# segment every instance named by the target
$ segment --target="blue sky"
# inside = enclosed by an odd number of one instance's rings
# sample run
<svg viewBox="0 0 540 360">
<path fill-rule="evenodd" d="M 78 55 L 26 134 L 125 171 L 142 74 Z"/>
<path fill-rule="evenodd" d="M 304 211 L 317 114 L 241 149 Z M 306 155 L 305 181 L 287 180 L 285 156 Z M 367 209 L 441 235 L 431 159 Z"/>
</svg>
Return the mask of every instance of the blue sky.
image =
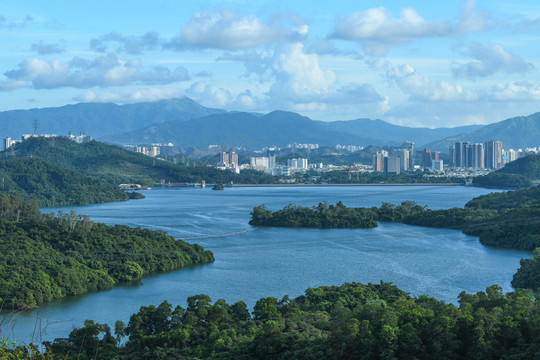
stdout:
<svg viewBox="0 0 540 360">
<path fill-rule="evenodd" d="M 426 1 L 254 1 L 234 0 L 214 2 L 204 1 L 35 1 L 20 0 L 0 5 L 0 110 L 58 106 L 80 102 L 111 102 L 122 104 L 187 96 L 206 106 L 243 111 L 267 112 L 278 109 L 294 111 L 317 120 L 347 120 L 359 118 L 379 118 L 398 125 L 436 127 L 492 123 L 511 117 L 531 114 L 540 111 L 540 2 L 522 0 L 508 1 L 478 0 L 435 3 Z"/>
</svg>

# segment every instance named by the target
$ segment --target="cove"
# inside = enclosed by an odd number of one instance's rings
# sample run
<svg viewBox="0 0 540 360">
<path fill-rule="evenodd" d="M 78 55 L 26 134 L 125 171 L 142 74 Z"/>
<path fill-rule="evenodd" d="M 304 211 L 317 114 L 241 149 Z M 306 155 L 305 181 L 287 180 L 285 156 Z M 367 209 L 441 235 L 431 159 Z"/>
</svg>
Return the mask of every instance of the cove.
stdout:
<svg viewBox="0 0 540 360">
<path fill-rule="evenodd" d="M 323 201 L 334 203 L 341 201 L 348 207 L 363 207 L 380 206 L 384 201 L 397 204 L 409 199 L 434 209 L 462 206 L 472 198 L 494 191 L 482 188 L 455 186 L 397 186 L 272 188 L 228 188 L 223 191 L 192 188 L 157 189 L 144 191 L 145 199 L 77 207 L 42 209 L 46 212 L 74 210 L 81 214 L 89 215 L 94 221 L 163 230 L 178 238 L 204 237 L 191 240 L 214 252 L 216 261 L 211 264 L 145 277 L 140 283 L 121 285 L 111 290 L 44 304 L 38 309 L 20 313 L 11 324 L 4 325 L 3 332 L 19 342 L 37 342 L 67 336 L 73 328 L 81 326 L 86 318 L 113 326 L 116 320 L 129 321 L 129 317 L 143 306 L 160 303 L 164 300 L 184 306 L 188 296 L 205 293 L 215 300 L 222 298 L 231 303 L 244 299 L 250 309 L 259 298 L 267 296 L 281 297 L 286 294 L 292 297 L 301 296 L 306 288 L 354 281 L 364 283 L 391 282 L 414 295 L 426 294 L 454 304 L 460 291 L 477 292 L 493 284 L 500 284 L 505 291 L 511 291 L 510 281 L 522 258 L 531 256 L 528 252 L 488 248 L 481 245 L 476 237 L 467 236 L 456 230 L 427 228 L 398 224 L 382 223 L 376 229 L 336 229 L 328 230 L 306 229 L 265 228 L 239 233 L 249 229 L 250 212 L 254 206 L 265 204 L 269 210 L 277 210 L 288 204 L 311 206 Z M 230 233 L 238 234 L 224 237 L 206 237 Z"/>
</svg>

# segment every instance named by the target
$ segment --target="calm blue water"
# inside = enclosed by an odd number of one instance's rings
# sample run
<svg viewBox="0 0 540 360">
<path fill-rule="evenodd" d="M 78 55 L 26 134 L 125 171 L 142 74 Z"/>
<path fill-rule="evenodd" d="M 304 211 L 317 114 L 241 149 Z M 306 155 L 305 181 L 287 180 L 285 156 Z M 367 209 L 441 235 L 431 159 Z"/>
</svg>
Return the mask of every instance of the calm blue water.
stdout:
<svg viewBox="0 0 540 360">
<path fill-rule="evenodd" d="M 243 299 L 251 308 L 259 298 L 266 296 L 281 297 L 286 294 L 296 298 L 307 288 L 323 285 L 337 285 L 347 282 L 391 282 L 414 295 L 428 294 L 444 301 L 456 303 L 460 291 L 477 292 L 493 284 L 500 284 L 506 292 L 512 290 L 510 283 L 522 257 L 531 257 L 528 252 L 493 249 L 482 246 L 477 238 L 464 235 L 460 231 L 417 227 L 400 224 L 381 224 L 378 228 L 366 230 L 318 230 L 266 228 L 231 236 L 191 240 L 214 252 L 216 261 L 212 264 L 146 277 L 138 284 L 120 286 L 108 291 L 64 299 L 43 305 L 40 309 L 20 313 L 10 327 L 4 325 L 3 332 L 19 341 L 46 340 L 67 336 L 73 328 L 81 326 L 86 318 L 113 326 L 116 320 L 130 321 L 128 317 L 144 305 L 158 304 L 164 300 L 184 306 L 188 296 L 205 293 L 215 300 L 222 298 L 232 303 Z M 368 186 L 362 187 L 250 188 L 228 188 L 224 191 L 189 188 L 161 189 L 144 191 L 146 199 L 78 207 L 60 208 L 64 211 L 75 210 L 79 213 L 89 215 L 94 221 L 165 230 L 175 237 L 192 237 L 232 233 L 249 229 L 250 210 L 255 206 L 263 204 L 274 211 L 290 203 L 311 206 L 325 200 L 334 203 L 341 200 L 347 206 L 379 206 L 383 202 L 399 203 L 405 200 L 412 200 L 435 209 L 462 206 L 469 200 L 491 190 L 469 187 L 446 187 Z M 58 208 L 43 210 L 57 212 Z"/>
</svg>

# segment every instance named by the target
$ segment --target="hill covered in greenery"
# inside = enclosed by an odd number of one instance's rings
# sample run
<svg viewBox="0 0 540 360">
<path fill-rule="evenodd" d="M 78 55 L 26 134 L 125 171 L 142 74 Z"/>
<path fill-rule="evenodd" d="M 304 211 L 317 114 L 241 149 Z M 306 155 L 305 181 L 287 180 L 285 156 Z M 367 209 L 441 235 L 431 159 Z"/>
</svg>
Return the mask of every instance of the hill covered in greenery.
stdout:
<svg viewBox="0 0 540 360">
<path fill-rule="evenodd" d="M 123 183 L 136 183 L 146 186 L 154 186 L 160 184 L 162 179 L 166 183 L 174 183 L 197 182 L 204 180 L 209 183 L 272 183 L 276 180 L 272 176 L 256 171 L 243 171 L 240 175 L 206 166 L 192 166 L 180 165 L 149 157 L 145 155 L 114 146 L 95 141 L 79 144 L 63 137 L 52 138 L 38 137 L 33 137 L 4 152 L 4 156 L 27 157 L 38 157 L 46 160 L 61 167 L 74 170 L 91 177 L 98 178 L 117 186 Z"/>
<path fill-rule="evenodd" d="M 96 178 L 92 178 L 70 169 L 59 167 L 39 158 L 11 158 L 7 160 L 0 160 L 0 192 L 10 194 L 19 194 L 25 199 L 34 199 L 40 207 L 45 207 L 67 205 L 80 205 L 127 200 L 131 198 L 142 198 L 142 194 L 125 192 L 118 187 L 104 182 Z"/>
<path fill-rule="evenodd" d="M 4 300 L 3 309 L 34 307 L 42 303 L 66 296 L 83 294 L 88 292 L 108 289 L 120 282 L 137 280 L 149 273 L 169 271 L 196 264 L 202 264 L 214 261 L 213 254 L 199 246 L 176 240 L 162 232 L 116 225 L 112 226 L 93 222 L 86 216 L 79 216 L 73 211 L 69 214 L 42 214 L 34 201 L 25 202 L 18 194 L 12 195 L 0 194 L 0 298 Z"/>
<path fill-rule="evenodd" d="M 127 325 L 118 320 L 113 330 L 107 325 L 87 320 L 84 327 L 74 330 L 66 337 L 47 344 L 53 353 L 62 359 L 155 359 L 291 359 L 317 360 L 322 359 L 532 359 L 540 354 L 540 308 L 531 292 L 523 290 L 503 294 L 500 287 L 492 286 L 475 294 L 459 293 L 459 307 L 425 296 L 413 298 L 392 284 L 382 282 L 378 284 L 347 283 L 340 286 L 325 286 L 307 289 L 304 295 L 294 299 L 269 297 L 260 298 L 250 313 L 243 301 L 230 304 L 221 299 L 214 302 L 206 295 L 197 295 L 187 298 L 187 307 L 173 306 L 166 301 L 158 305 L 143 306 L 138 313 L 132 315 Z"/>
<path fill-rule="evenodd" d="M 532 185 L 531 180 L 540 180 L 540 155 L 536 155 L 532 154 L 516 160 L 509 163 L 504 167 L 484 176 L 477 177 L 472 180 L 475 185 L 488 187 L 511 188 L 524 188 Z"/>
</svg>

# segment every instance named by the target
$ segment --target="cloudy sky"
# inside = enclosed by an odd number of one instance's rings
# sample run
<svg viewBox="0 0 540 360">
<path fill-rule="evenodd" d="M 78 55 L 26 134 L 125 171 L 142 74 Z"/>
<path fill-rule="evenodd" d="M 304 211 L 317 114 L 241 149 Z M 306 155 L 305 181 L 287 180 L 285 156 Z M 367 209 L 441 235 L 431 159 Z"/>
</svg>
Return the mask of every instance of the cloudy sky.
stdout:
<svg viewBox="0 0 540 360">
<path fill-rule="evenodd" d="M 0 3 L 0 111 L 65 105 L 80 102 L 111 102 L 122 104 L 187 96 L 206 106 L 232 110 L 266 112 L 277 109 L 294 111 L 318 120 L 347 120 L 359 118 L 379 118 L 399 125 L 435 127 L 493 123 L 511 117 L 531 114 L 540 111 L 540 2 L 527 0 L 478 0 L 437 2 L 416 0 L 406 1 L 341 0 L 325 1 L 247 1 L 242 0 L 204 1 L 159 0 L 153 1 L 40 1 L 20 0 Z"/>
</svg>

